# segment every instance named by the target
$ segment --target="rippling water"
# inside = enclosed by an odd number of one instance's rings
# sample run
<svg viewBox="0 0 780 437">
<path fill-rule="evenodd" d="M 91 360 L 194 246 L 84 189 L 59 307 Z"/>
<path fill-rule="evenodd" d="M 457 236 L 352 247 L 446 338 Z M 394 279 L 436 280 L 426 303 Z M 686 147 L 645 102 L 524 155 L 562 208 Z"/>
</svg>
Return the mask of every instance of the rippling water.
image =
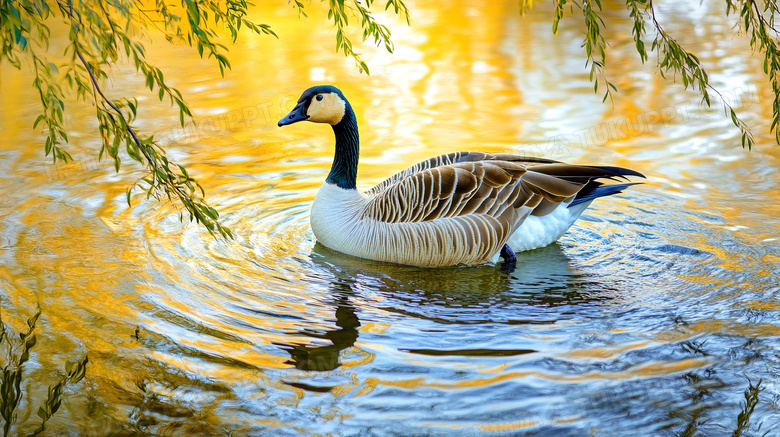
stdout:
<svg viewBox="0 0 780 437">
<path fill-rule="evenodd" d="M 202 227 L 180 222 L 176 207 L 135 197 L 132 209 L 125 204 L 125 189 L 143 173 L 128 162 L 118 174 L 93 158 L 100 143 L 89 105 L 71 103 L 70 135 L 75 164 L 53 166 L 42 155 L 42 136 L 29 130 L 38 110 L 28 76 L 2 66 L 0 113 L 0 299 L 3 322 L 18 332 L 39 305 L 38 341 L 24 370 L 23 396 L 14 431 L 23 436 L 38 428 L 36 412 L 50 387 L 64 375 L 64 362 L 90 357 L 85 380 L 66 388 L 63 404 L 47 425 L 49 435 L 628 435 L 732 435 L 745 408 L 745 391 L 763 380 L 746 435 L 780 434 L 777 380 L 780 372 L 779 187 L 780 152 L 767 133 L 772 102 L 758 56 L 750 59 L 747 41 L 735 37 L 719 3 L 660 3 L 659 19 L 709 66 L 713 85 L 724 91 L 755 131 L 758 141 L 753 152 L 740 149 L 739 133 L 719 111 L 699 108 L 697 95 L 659 77 L 653 66 L 638 64 L 622 8 L 607 5 L 606 24 L 611 41 L 608 75 L 621 88 L 613 103 L 601 104 L 584 71 L 580 28 L 567 17 L 557 37 L 550 34 L 551 14 L 544 6 L 521 18 L 514 2 L 458 2 L 448 7 L 423 0 L 409 2 L 413 26 L 388 19 L 397 45 L 395 55 L 360 46 L 373 75 L 358 75 L 349 61 L 332 52 L 333 37 L 314 3 L 307 19 L 298 19 L 288 5 L 263 9 L 259 20 L 273 25 L 281 39 L 250 37 L 231 49 L 232 70 L 222 79 L 211 62 L 193 57 L 192 50 L 155 41 L 149 56 L 189 98 L 200 127 L 181 130 L 175 112 L 155 103 L 129 69 L 117 72 L 110 94 L 145 96 L 137 126 L 167 144 L 170 156 L 189 167 L 237 237 L 234 241 L 214 240 Z M 337 84 L 355 106 L 361 129 L 360 188 L 367 188 L 422 158 L 457 150 L 520 152 L 576 162 L 627 166 L 648 175 L 649 183 L 595 203 L 558 244 L 519 255 L 518 269 L 508 274 L 493 266 L 422 269 L 354 259 L 316 245 L 308 224 L 309 207 L 332 159 L 332 135 L 327 127 L 302 124 L 282 130 L 274 125 L 306 87 L 319 83 Z"/>
</svg>

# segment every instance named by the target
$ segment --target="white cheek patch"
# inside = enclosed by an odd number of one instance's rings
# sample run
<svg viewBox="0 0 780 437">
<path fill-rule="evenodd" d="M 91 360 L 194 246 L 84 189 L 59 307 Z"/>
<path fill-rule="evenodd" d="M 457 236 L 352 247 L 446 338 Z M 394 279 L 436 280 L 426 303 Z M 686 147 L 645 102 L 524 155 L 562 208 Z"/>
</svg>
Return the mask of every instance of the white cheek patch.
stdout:
<svg viewBox="0 0 780 437">
<path fill-rule="evenodd" d="M 323 94 L 323 99 L 318 101 L 315 97 L 311 102 L 307 111 L 307 115 L 310 117 L 308 121 L 323 123 L 334 125 L 339 123 L 345 114 L 346 102 L 335 93 Z"/>
</svg>

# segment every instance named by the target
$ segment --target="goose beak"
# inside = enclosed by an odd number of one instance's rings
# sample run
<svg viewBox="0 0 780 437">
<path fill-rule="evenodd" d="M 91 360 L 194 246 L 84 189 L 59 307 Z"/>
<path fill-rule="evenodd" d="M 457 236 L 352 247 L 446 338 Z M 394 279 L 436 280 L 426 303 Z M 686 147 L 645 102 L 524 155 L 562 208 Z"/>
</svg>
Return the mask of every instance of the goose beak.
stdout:
<svg viewBox="0 0 780 437">
<path fill-rule="evenodd" d="M 279 121 L 278 124 L 279 127 L 292 124 L 301 121 L 308 120 L 309 116 L 305 114 L 304 104 L 301 102 L 296 105 L 290 113 Z"/>
</svg>

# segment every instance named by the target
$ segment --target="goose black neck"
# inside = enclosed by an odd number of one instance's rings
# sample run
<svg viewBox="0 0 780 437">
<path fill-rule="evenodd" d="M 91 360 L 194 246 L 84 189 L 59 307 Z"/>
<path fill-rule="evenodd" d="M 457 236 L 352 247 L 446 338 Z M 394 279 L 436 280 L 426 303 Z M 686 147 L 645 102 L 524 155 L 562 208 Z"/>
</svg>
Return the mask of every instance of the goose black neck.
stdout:
<svg viewBox="0 0 780 437">
<path fill-rule="evenodd" d="M 347 103 L 345 108 L 345 112 L 341 121 L 337 124 L 332 126 L 335 136 L 335 154 L 331 170 L 326 181 L 334 184 L 343 189 L 356 189 L 356 181 L 359 153 L 359 138 L 357 122 L 351 106 Z"/>
</svg>

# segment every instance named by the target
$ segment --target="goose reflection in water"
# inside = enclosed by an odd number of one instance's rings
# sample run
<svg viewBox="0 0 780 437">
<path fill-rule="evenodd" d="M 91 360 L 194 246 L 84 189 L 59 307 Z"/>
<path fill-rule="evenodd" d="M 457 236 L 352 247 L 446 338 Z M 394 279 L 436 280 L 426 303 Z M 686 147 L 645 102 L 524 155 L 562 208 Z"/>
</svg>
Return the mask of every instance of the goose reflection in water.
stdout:
<svg viewBox="0 0 780 437">
<path fill-rule="evenodd" d="M 360 322 L 355 312 L 355 307 L 350 301 L 350 297 L 353 293 L 349 281 L 336 278 L 330 288 L 330 297 L 325 304 L 335 306 L 335 321 L 336 329 L 321 332 L 304 329 L 299 331 L 293 335 L 330 341 L 330 345 L 323 346 L 311 345 L 300 343 L 286 343 L 273 342 L 279 346 L 290 354 L 291 359 L 284 363 L 293 365 L 300 370 L 313 371 L 328 371 L 333 370 L 340 366 L 339 358 L 340 352 L 354 345 L 358 337 L 358 330 Z"/>
<path fill-rule="evenodd" d="M 376 293 L 385 301 L 400 303 L 383 309 L 390 311 L 404 312 L 412 310 L 424 317 L 428 310 L 445 308 L 479 310 L 482 319 L 491 317 L 490 308 L 516 306 L 517 314 L 528 312 L 537 306 L 552 307 L 579 305 L 609 299 L 614 296 L 607 284 L 593 282 L 570 267 L 571 260 L 556 242 L 546 247 L 517 254 L 517 268 L 510 273 L 498 273 L 496 266 L 422 268 L 372 261 L 346 255 L 317 244 L 310 257 L 313 261 L 343 281 L 348 281 L 361 290 L 361 294 Z M 448 323 L 474 323 L 473 319 L 462 319 L 463 314 L 458 314 Z"/>
<path fill-rule="evenodd" d="M 352 301 L 355 297 L 373 302 L 381 310 L 392 314 L 424 320 L 443 325 L 467 325 L 489 323 L 520 325 L 552 325 L 576 313 L 576 307 L 610 299 L 614 296 L 604 284 L 594 283 L 572 270 L 569 259 L 558 244 L 518 255 L 518 268 L 510 274 L 496 272 L 496 266 L 440 268 L 428 269 L 367 260 L 346 255 L 317 244 L 310 255 L 314 270 L 333 278 L 324 304 L 332 307 L 335 314 L 335 328 L 327 331 L 303 329 L 289 335 L 307 339 L 300 342 L 274 342 L 291 356 L 286 363 L 306 371 L 329 371 L 340 367 L 340 353 L 353 346 L 357 340 L 361 324 Z M 514 355 L 536 352 L 528 349 L 507 350 L 503 349 L 445 350 L 433 350 L 410 347 L 401 350 L 409 353 L 445 355 Z M 291 385 L 309 390 L 328 390 L 328 387 L 314 387 L 295 382 L 286 382 Z M 312 344 L 311 339 L 328 341 L 328 345 Z"/>
</svg>

